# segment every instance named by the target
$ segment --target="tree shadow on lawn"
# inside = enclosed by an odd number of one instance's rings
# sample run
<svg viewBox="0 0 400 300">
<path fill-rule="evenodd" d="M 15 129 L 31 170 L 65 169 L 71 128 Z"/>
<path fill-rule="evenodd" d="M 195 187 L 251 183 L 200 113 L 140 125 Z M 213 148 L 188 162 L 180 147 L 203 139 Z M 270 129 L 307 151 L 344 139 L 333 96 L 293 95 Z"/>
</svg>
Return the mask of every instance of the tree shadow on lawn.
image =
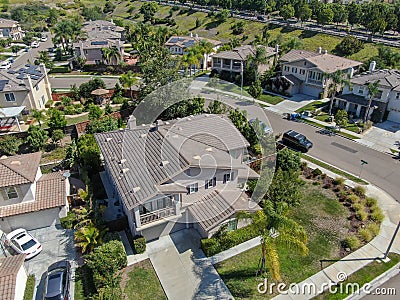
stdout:
<svg viewBox="0 0 400 300">
<path fill-rule="evenodd" d="M 212 21 L 205 24 L 205 29 L 208 30 L 213 29 L 217 27 L 221 24 L 223 23 L 219 21 Z"/>
<path fill-rule="evenodd" d="M 255 275 L 257 271 L 254 269 L 244 269 L 240 270 L 235 270 L 221 274 L 220 272 L 220 277 L 222 278 L 226 285 L 234 296 L 240 298 L 250 298 L 255 293 L 258 282 L 259 283 Z M 249 284 L 248 279 L 254 279 L 254 285 Z M 218 269 L 219 263 L 214 266 Z"/>
<path fill-rule="evenodd" d="M 286 26 L 282 28 L 281 33 L 288 33 L 298 30 L 298 29 L 293 27 L 287 26 Z"/>
<path fill-rule="evenodd" d="M 299 36 L 300 40 L 301 39 L 311 38 L 317 35 L 318 33 L 318 32 L 303 30 L 301 34 Z"/>
</svg>

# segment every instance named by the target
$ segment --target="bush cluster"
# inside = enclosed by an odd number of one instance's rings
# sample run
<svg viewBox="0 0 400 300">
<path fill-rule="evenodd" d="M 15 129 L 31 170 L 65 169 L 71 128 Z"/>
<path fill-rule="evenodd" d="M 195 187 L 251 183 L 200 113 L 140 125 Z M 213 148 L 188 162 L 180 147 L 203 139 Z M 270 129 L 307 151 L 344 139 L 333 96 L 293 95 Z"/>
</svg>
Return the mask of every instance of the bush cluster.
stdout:
<svg viewBox="0 0 400 300">
<path fill-rule="evenodd" d="M 65 229 L 72 229 L 76 223 L 77 222 L 76 218 L 76 214 L 72 211 L 69 211 L 66 217 L 60 218 L 60 222 L 62 227 Z"/>
<path fill-rule="evenodd" d="M 133 240 L 135 251 L 138 254 L 144 253 L 146 249 L 146 241 L 145 237 L 141 236 L 135 236 L 134 240 Z"/>
<path fill-rule="evenodd" d="M 353 251 L 360 247 L 361 246 L 361 242 L 359 238 L 356 235 L 352 234 L 351 233 L 343 242 L 343 244 L 345 248 L 349 248 Z"/>
</svg>

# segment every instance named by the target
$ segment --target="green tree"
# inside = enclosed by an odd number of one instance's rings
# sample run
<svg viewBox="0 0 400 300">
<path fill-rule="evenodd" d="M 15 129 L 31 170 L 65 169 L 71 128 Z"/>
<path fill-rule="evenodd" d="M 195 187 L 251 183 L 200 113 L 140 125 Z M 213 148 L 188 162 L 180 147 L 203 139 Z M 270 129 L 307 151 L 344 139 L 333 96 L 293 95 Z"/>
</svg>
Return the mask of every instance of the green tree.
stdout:
<svg viewBox="0 0 400 300">
<path fill-rule="evenodd" d="M 99 78 L 95 77 L 95 78 L 88 81 L 89 82 L 82 83 L 79 87 L 79 96 L 86 99 L 91 99 L 92 97 L 91 92 L 95 90 L 100 88 L 104 89 L 107 87 L 106 86 L 103 80 Z"/>
<path fill-rule="evenodd" d="M 361 5 L 354 2 L 349 3 L 351 4 L 347 4 L 346 8 L 348 12 L 348 21 L 351 26 L 351 29 L 354 25 L 362 23 L 361 22 L 362 16 L 363 13 L 362 10 Z"/>
<path fill-rule="evenodd" d="M 94 249 L 96 247 L 100 246 L 102 243 L 102 239 L 105 233 L 105 232 L 100 230 L 92 224 L 87 225 L 89 226 L 85 226 L 78 229 L 75 233 L 75 237 L 76 245 L 81 249 L 82 253 L 91 253 Z"/>
<path fill-rule="evenodd" d="M 139 82 L 138 81 L 138 80 L 134 75 L 132 71 L 128 71 L 127 73 L 121 75 L 121 76 L 119 79 L 119 80 L 123 87 L 127 89 L 129 88 L 131 100 L 135 100 L 133 98 L 133 92 L 132 87 Z"/>
<path fill-rule="evenodd" d="M 16 55 L 18 53 L 19 49 L 19 47 L 15 45 L 14 45 L 10 47 L 12 53 L 14 53 Z"/>
<path fill-rule="evenodd" d="M 256 99 L 259 98 L 262 93 L 262 91 L 261 82 L 259 80 L 255 80 L 257 81 L 253 82 L 249 88 L 249 91 L 248 91 L 251 96 Z"/>
<path fill-rule="evenodd" d="M 68 145 L 66 149 L 66 153 L 65 160 L 68 164 L 69 168 L 72 168 L 77 161 L 78 159 L 77 146 L 75 140 L 76 139 L 72 139 L 71 144 Z"/>
<path fill-rule="evenodd" d="M 346 35 L 338 45 L 336 46 L 335 51 L 339 54 L 343 56 L 348 56 L 358 52 L 364 48 L 364 43 L 360 40 L 354 36 L 350 35 Z"/>
<path fill-rule="evenodd" d="M 295 10 L 293 6 L 290 4 L 286 4 L 282 6 L 279 12 L 279 15 L 286 21 L 287 21 L 291 18 L 293 18 L 295 14 Z"/>
<path fill-rule="evenodd" d="M 337 25 L 340 23 L 345 23 L 347 20 L 348 16 L 348 12 L 343 4 L 337 3 L 331 3 L 330 6 L 333 12 L 333 17 L 332 21 L 336 23 Z"/>
<path fill-rule="evenodd" d="M 345 85 L 349 85 L 351 84 L 348 78 L 348 74 L 347 74 L 340 70 L 337 71 L 332 73 L 325 73 L 323 77 L 328 85 L 331 96 L 329 110 L 329 115 L 333 114 L 332 113 L 333 101 L 335 98 L 339 88 L 341 88 Z"/>
<path fill-rule="evenodd" d="M 55 129 L 62 129 L 66 126 L 67 122 L 64 115 L 59 110 L 54 108 L 50 108 L 47 112 L 48 116 L 47 125 L 48 125 L 50 129 L 54 130 Z"/>
<path fill-rule="evenodd" d="M 277 155 L 277 162 L 276 160 L 277 167 L 284 171 L 296 172 L 300 170 L 301 162 L 301 156 L 299 152 L 295 151 L 292 150 L 288 148 L 283 148 L 285 149 L 280 150 Z"/>
<path fill-rule="evenodd" d="M 45 145 L 47 143 L 48 137 L 48 136 L 45 130 L 38 126 L 30 125 L 28 131 L 27 142 L 33 151 L 38 151 L 42 149 Z"/>
<path fill-rule="evenodd" d="M 51 141 L 52 139 L 53 144 L 58 144 L 58 142 L 60 142 L 64 137 L 65 136 L 63 131 L 61 129 L 57 129 L 53 131 L 51 137 Z"/>
<path fill-rule="evenodd" d="M 338 127 L 339 125 L 339 128 L 345 128 L 348 124 L 348 120 L 349 120 L 347 111 L 345 110 L 338 110 L 335 116 L 335 122 Z"/>
<path fill-rule="evenodd" d="M 228 9 L 224 9 L 220 10 L 215 16 L 215 20 L 216 19 L 218 23 L 222 23 L 226 22 L 230 15 L 230 13 Z"/>
<path fill-rule="evenodd" d="M 18 153 L 19 148 L 22 143 L 22 140 L 13 135 L 5 135 L 0 138 L 0 151 L 1 155 L 14 155 Z"/>
<path fill-rule="evenodd" d="M 116 65 L 120 59 L 121 58 L 121 54 L 119 50 L 116 46 L 111 46 L 113 47 L 102 48 L 102 54 L 106 64 L 111 65 Z"/>
<path fill-rule="evenodd" d="M 317 23 L 324 25 L 327 24 L 331 23 L 333 20 L 334 14 L 332 10 L 329 6 L 325 6 L 320 12 L 317 16 Z"/>
<path fill-rule="evenodd" d="M 298 172 L 292 171 L 282 171 L 282 169 L 278 168 L 275 173 L 270 186 L 267 192 L 266 196 L 268 200 L 275 202 L 283 202 L 290 206 L 298 205 L 300 198 L 300 188 L 302 184 L 301 180 L 298 177 Z"/>
<path fill-rule="evenodd" d="M 372 103 L 373 99 L 379 91 L 379 86 L 380 82 L 378 79 L 377 81 L 369 83 L 368 86 L 368 105 L 366 113 L 364 118 L 364 122 L 365 124 L 368 120 Z"/>
<path fill-rule="evenodd" d="M 248 64 L 250 68 L 254 68 L 254 82 L 258 81 L 258 70 L 259 66 L 267 63 L 269 58 L 268 57 L 266 48 L 263 46 L 257 46 L 256 49 L 255 53 L 253 56 L 249 56 L 248 60 Z"/>
<path fill-rule="evenodd" d="M 46 67 L 50 69 L 54 67 L 54 64 L 48 53 L 48 51 L 39 51 L 39 56 L 38 61 L 39 63 L 43 63 Z"/>
<path fill-rule="evenodd" d="M 158 8 L 158 6 L 156 2 L 145 2 L 141 7 L 139 11 L 143 15 L 144 21 L 145 22 L 152 21 L 156 12 L 157 12 Z"/>
<path fill-rule="evenodd" d="M 38 122 L 40 127 L 42 126 L 42 121 L 45 121 L 46 117 L 46 116 L 43 111 L 39 110 L 32 110 L 32 117 Z"/>
<path fill-rule="evenodd" d="M 103 114 L 103 110 L 98 106 L 94 104 L 90 104 L 88 108 L 89 114 L 88 112 L 88 116 L 89 120 L 96 120 L 100 118 Z"/>
<path fill-rule="evenodd" d="M 301 21 L 303 23 L 304 21 L 308 21 L 311 17 L 312 15 L 312 11 L 310 7 L 306 4 L 304 4 L 300 6 L 298 10 L 298 17 Z"/>
<path fill-rule="evenodd" d="M 100 155 L 100 151 L 93 134 L 86 134 L 79 137 L 77 145 L 77 156 L 82 165 L 90 172 L 94 172 L 99 170 L 101 164 Z"/>
<path fill-rule="evenodd" d="M 86 128 L 86 133 L 91 134 L 97 133 L 106 132 L 118 129 L 118 125 L 116 119 L 115 121 L 114 117 L 108 115 L 100 119 L 94 119 L 90 121 Z"/>
<path fill-rule="evenodd" d="M 227 108 L 225 104 L 217 100 L 213 100 L 208 106 L 207 108 L 207 112 L 211 114 L 225 114 L 227 110 Z"/>
</svg>

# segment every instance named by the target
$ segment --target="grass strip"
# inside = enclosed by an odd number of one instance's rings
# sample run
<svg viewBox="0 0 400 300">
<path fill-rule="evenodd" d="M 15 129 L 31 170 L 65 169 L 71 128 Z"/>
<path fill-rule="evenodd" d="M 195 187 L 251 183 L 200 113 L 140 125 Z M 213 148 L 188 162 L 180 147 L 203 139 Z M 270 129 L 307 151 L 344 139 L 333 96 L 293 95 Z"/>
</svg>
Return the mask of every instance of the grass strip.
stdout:
<svg viewBox="0 0 400 300">
<path fill-rule="evenodd" d="M 327 129 L 334 132 L 338 135 L 346 137 L 352 139 L 359 139 L 359 137 L 357 137 L 348 133 L 345 132 L 332 130 L 333 129 L 329 126 L 325 126 L 320 124 L 306 119 L 302 119 L 301 121 L 307 124 L 318 127 L 318 128 Z"/>
<path fill-rule="evenodd" d="M 301 156 L 306 160 L 317 165 L 330 171 L 338 175 L 346 178 L 354 182 L 361 184 L 367 185 L 369 184 L 365 181 L 357 177 L 339 169 L 321 161 L 310 156 L 306 154 L 302 153 Z"/>
<path fill-rule="evenodd" d="M 26 286 L 25 288 L 23 300 L 32 300 L 35 286 L 35 275 L 30 275 L 27 277 Z"/>
</svg>

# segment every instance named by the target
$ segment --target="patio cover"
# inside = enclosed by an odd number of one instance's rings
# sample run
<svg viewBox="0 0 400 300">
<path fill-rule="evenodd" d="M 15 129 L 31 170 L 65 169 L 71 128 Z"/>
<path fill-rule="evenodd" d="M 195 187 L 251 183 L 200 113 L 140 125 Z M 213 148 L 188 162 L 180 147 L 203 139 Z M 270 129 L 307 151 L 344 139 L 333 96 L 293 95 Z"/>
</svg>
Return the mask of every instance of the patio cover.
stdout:
<svg viewBox="0 0 400 300">
<path fill-rule="evenodd" d="M 100 89 L 102 88 L 98 89 L 97 89 L 91 92 L 92 95 L 100 96 L 105 95 L 109 93 L 109 91 L 105 89 Z"/>
<path fill-rule="evenodd" d="M 25 108 L 25 106 L 22 106 L 18 107 L 12 107 L 0 108 L 0 118 L 8 118 L 17 117 Z"/>
</svg>

